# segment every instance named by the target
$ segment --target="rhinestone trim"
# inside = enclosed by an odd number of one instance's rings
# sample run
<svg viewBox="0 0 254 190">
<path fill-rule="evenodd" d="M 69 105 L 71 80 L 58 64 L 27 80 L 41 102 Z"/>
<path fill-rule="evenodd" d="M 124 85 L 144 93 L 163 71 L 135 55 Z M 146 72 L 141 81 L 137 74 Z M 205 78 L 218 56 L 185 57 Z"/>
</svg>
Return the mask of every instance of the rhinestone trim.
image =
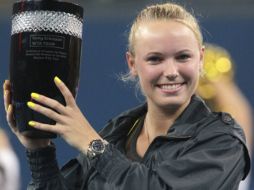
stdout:
<svg viewBox="0 0 254 190">
<path fill-rule="evenodd" d="M 78 17 L 72 14 L 68 13 L 52 11 L 26 11 L 21 13 L 20 13 L 13 16 L 12 23 L 12 28 L 11 35 L 24 32 L 33 32 L 46 31 L 59 33 L 74 36 L 79 38 L 82 39 L 82 35 L 83 21 Z"/>
</svg>

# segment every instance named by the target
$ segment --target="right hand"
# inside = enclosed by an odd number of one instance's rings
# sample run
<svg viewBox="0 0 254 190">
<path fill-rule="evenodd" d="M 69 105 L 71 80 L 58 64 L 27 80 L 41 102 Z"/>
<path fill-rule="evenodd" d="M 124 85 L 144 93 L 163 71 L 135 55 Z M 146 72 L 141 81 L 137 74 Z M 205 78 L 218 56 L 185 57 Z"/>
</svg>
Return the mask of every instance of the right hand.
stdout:
<svg viewBox="0 0 254 190">
<path fill-rule="evenodd" d="M 11 96 L 10 85 L 10 81 L 6 79 L 3 85 L 4 100 L 4 104 L 5 108 L 7 121 L 12 131 L 17 137 L 23 146 L 27 149 L 33 150 L 36 149 L 45 147 L 49 145 L 50 144 L 50 140 L 48 139 L 33 139 L 26 136 L 19 132 L 18 128 L 16 126 L 15 119 L 14 121 L 13 114 L 13 107 L 11 103 Z"/>
</svg>

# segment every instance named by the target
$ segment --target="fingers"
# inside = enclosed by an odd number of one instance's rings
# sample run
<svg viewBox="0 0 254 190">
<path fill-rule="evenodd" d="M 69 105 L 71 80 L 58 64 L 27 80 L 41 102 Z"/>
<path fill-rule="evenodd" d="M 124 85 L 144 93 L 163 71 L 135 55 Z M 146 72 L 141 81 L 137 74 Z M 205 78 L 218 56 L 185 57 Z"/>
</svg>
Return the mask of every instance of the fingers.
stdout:
<svg viewBox="0 0 254 190">
<path fill-rule="evenodd" d="M 5 80 L 3 85 L 3 89 L 6 90 L 10 90 L 10 81 L 9 80 Z"/>
<path fill-rule="evenodd" d="M 29 121 L 28 125 L 29 123 L 29 127 L 30 126 L 40 130 L 54 133 L 62 135 L 60 134 L 61 130 L 62 129 L 58 129 L 60 128 L 56 125 L 52 126 L 54 125 L 45 124 L 34 121 Z"/>
<path fill-rule="evenodd" d="M 40 94 L 35 93 L 31 93 L 31 98 L 41 104 L 37 104 L 31 101 L 27 103 L 27 106 L 33 110 L 44 115 L 49 118 L 59 123 L 64 123 L 64 116 L 69 115 L 73 113 L 73 111 L 69 111 L 76 107 L 76 103 L 71 93 L 65 84 L 57 77 L 56 78 L 55 76 L 54 81 L 56 85 L 64 97 L 64 98 L 66 102 L 67 106 L 65 106 L 60 103 L 56 100 L 52 99 Z M 72 109 L 67 109 L 68 107 Z"/>
<path fill-rule="evenodd" d="M 53 99 L 47 97 L 43 95 L 35 93 L 31 93 L 31 98 L 42 104 L 47 106 L 53 109 L 57 112 L 63 114 L 67 114 L 65 110 L 65 106 L 60 103 L 57 101 Z"/>
<path fill-rule="evenodd" d="M 11 103 L 10 92 L 10 82 L 9 80 L 5 80 L 4 84 L 3 84 L 4 102 L 5 111 L 7 112 L 9 104 Z"/>
<path fill-rule="evenodd" d="M 43 95 L 35 93 L 31 93 L 31 97 L 38 102 L 43 104 L 53 109 L 59 113 L 66 115 L 68 114 L 67 110 L 65 109 L 66 107 L 57 101 L 53 99 L 51 99 Z M 74 99 L 72 94 L 64 83 L 57 77 L 55 77 L 54 80 L 55 84 L 62 94 L 65 100 L 67 106 L 73 107 L 77 106 L 76 105 L 75 99 Z M 37 109 L 36 111 L 38 111 Z"/>
<path fill-rule="evenodd" d="M 54 120 L 54 121 L 62 123 L 61 116 L 60 114 L 59 114 L 55 111 L 49 108 L 47 108 L 45 107 L 30 101 L 27 104 L 28 107 L 35 111 L 44 115 L 49 118 Z"/>
<path fill-rule="evenodd" d="M 4 90 L 4 104 L 5 110 L 7 113 L 8 108 L 10 104 L 10 92 L 6 90 L 5 92 Z"/>
<path fill-rule="evenodd" d="M 56 76 L 54 79 L 54 81 L 56 85 L 64 97 L 66 104 L 70 106 L 75 106 L 76 104 L 75 100 L 72 94 L 65 84 Z"/>
<path fill-rule="evenodd" d="M 11 85 L 9 80 L 5 80 L 4 84 L 3 84 L 4 100 L 4 105 L 6 113 L 6 117 L 8 124 L 13 132 L 16 132 L 17 130 L 15 120 L 13 118 L 13 106 L 11 104 L 11 98 L 10 91 Z"/>
<path fill-rule="evenodd" d="M 14 119 L 13 118 L 13 108 L 11 104 L 9 104 L 7 111 L 6 117 L 8 124 L 9 125 L 11 129 L 14 133 L 17 132 L 16 124 Z"/>
</svg>

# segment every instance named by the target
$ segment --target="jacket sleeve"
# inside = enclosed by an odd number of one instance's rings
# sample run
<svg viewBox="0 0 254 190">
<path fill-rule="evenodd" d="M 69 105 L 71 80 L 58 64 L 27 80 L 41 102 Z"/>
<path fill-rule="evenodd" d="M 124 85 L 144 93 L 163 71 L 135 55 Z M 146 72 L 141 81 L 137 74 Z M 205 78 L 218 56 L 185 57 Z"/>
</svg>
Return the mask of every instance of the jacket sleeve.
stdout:
<svg viewBox="0 0 254 190">
<path fill-rule="evenodd" d="M 123 155 L 111 144 L 93 165 L 97 171 L 108 183 L 112 184 L 122 190 L 146 190 L 150 189 L 171 190 L 205 190 L 223 190 L 228 189 L 233 190 L 237 190 L 239 183 L 245 174 L 245 146 L 236 138 L 227 134 L 219 134 L 215 136 L 202 136 L 202 139 L 193 139 L 192 142 L 183 148 L 174 159 L 167 159 L 166 155 L 158 149 L 158 151 L 153 155 L 154 161 L 152 162 L 157 162 L 153 168 L 146 167 L 146 163 L 142 164 L 130 161 Z"/>
<path fill-rule="evenodd" d="M 60 171 L 56 160 L 55 149 L 52 145 L 48 147 L 44 148 L 34 151 L 27 151 L 27 155 L 32 175 L 32 179 L 28 186 L 27 190 L 74 190 L 81 189 L 81 187 L 84 183 L 85 178 L 84 174 L 88 167 L 88 163 L 84 161 L 81 164 L 77 159 L 73 159 L 68 162 Z"/>
</svg>

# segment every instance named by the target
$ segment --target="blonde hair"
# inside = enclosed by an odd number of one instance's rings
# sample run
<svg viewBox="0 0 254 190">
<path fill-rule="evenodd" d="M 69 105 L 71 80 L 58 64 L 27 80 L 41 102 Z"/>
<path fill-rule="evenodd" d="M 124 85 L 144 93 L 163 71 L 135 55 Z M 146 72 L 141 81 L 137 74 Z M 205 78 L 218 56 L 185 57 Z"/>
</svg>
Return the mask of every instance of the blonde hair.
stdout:
<svg viewBox="0 0 254 190">
<path fill-rule="evenodd" d="M 135 34 L 139 28 L 140 24 L 149 21 L 166 20 L 171 20 L 182 23 L 183 24 L 190 28 L 194 33 L 197 39 L 199 45 L 202 47 L 203 41 L 203 37 L 198 23 L 196 18 L 189 12 L 181 6 L 173 3 L 165 3 L 163 4 L 158 4 L 149 6 L 142 10 L 138 15 L 134 21 L 130 30 L 129 36 L 128 51 L 133 55 L 135 55 Z"/>
</svg>

